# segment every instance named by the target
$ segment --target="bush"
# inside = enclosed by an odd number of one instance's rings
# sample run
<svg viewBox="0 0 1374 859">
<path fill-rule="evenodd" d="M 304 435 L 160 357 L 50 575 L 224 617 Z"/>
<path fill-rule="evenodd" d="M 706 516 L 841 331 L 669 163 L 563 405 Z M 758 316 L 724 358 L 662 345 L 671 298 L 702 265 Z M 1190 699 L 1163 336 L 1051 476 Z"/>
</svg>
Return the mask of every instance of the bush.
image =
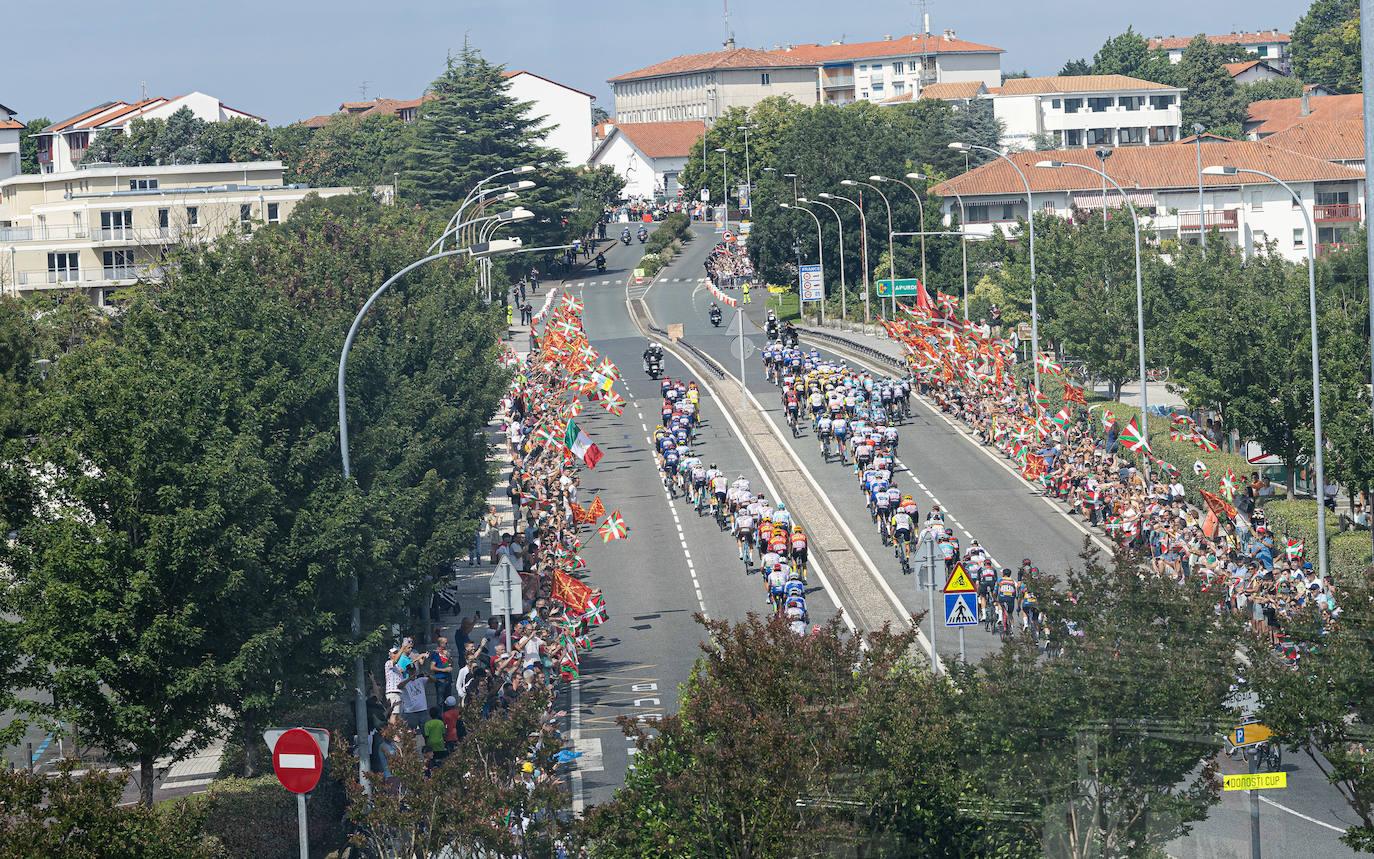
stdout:
<svg viewBox="0 0 1374 859">
<path fill-rule="evenodd" d="M 191 801 L 205 812 L 204 833 L 217 839 L 229 856 L 259 859 L 295 859 L 298 855 L 296 796 L 284 789 L 272 774 L 251 779 L 232 778 L 215 781 L 206 793 L 194 796 Z M 341 784 L 326 770 L 316 790 L 308 795 L 307 817 L 311 854 L 321 856 L 345 846 L 346 838 L 343 821 L 345 795 Z"/>
<path fill-rule="evenodd" d="M 690 237 L 690 220 L 686 215 L 679 213 L 674 213 L 667 216 L 649 237 L 645 244 L 646 251 L 650 253 L 657 253 L 663 250 L 678 240 L 685 241 Z"/>
<path fill-rule="evenodd" d="M 661 256 L 655 253 L 645 253 L 636 267 L 643 270 L 645 277 L 653 277 L 665 266 L 667 261 Z"/>
</svg>

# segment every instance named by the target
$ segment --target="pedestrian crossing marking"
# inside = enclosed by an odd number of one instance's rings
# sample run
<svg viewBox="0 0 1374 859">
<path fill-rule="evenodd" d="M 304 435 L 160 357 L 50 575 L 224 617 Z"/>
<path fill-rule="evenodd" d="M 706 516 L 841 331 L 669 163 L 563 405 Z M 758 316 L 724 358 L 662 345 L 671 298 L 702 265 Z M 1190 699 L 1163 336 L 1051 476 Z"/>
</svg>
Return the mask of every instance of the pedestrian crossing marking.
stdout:
<svg viewBox="0 0 1374 859">
<path fill-rule="evenodd" d="M 952 627 L 972 626 L 978 623 L 976 610 L 973 606 L 973 595 L 966 593 L 951 593 L 945 595 L 945 626 Z"/>
</svg>

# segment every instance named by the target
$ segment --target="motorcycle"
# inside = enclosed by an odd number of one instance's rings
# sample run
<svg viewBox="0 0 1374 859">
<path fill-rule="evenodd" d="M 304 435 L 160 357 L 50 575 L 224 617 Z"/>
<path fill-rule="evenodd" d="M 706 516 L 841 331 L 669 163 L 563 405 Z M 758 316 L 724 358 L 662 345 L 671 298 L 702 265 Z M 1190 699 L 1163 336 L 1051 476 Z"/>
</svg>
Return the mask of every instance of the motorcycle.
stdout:
<svg viewBox="0 0 1374 859">
<path fill-rule="evenodd" d="M 625 230 L 621 236 L 621 241 L 627 246 L 629 246 L 631 242 L 631 236 L 628 230 Z"/>
<path fill-rule="evenodd" d="M 647 230 L 641 228 L 638 232 L 637 236 L 640 243 L 643 244 L 647 241 L 648 234 Z"/>
<path fill-rule="evenodd" d="M 604 273 L 606 269 L 606 262 L 604 258 L 598 258 L 596 262 L 597 271 L 600 273 Z"/>
<path fill-rule="evenodd" d="M 662 364 L 661 360 L 656 358 L 650 359 L 644 359 L 644 370 L 651 379 L 657 380 L 661 378 L 662 374 Z"/>
<path fill-rule="evenodd" d="M 715 310 L 709 313 L 711 324 L 717 328 L 721 324 L 722 318 L 722 314 L 719 310 Z"/>
</svg>

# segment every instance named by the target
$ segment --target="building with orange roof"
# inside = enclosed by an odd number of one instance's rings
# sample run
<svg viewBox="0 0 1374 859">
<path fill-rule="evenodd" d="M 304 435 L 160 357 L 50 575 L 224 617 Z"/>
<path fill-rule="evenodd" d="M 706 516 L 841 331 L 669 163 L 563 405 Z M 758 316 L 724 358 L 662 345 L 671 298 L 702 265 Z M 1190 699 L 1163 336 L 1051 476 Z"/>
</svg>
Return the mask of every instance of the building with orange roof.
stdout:
<svg viewBox="0 0 1374 859">
<path fill-rule="evenodd" d="M 1246 135 L 1252 139 L 1262 139 L 1287 129 L 1301 122 L 1331 122 L 1363 118 L 1363 96 L 1359 93 L 1339 95 L 1315 95 L 1306 91 L 1298 98 L 1255 101 L 1248 106 L 1245 127 Z"/>
<path fill-rule="evenodd" d="M 244 119 L 266 125 L 266 119 L 226 105 L 216 97 L 197 91 L 170 98 L 158 96 L 145 98 L 137 102 L 107 101 L 46 127 L 36 138 L 40 170 L 44 173 L 60 173 L 78 169 L 91 143 L 98 134 L 127 133 L 130 123 L 136 119 L 166 119 L 179 110 L 188 109 L 196 117 L 208 122 Z"/>
<path fill-rule="evenodd" d="M 1291 72 L 1290 48 L 1291 36 L 1287 33 L 1274 30 L 1205 35 L 1207 41 L 1219 45 L 1238 45 L 1259 59 L 1264 60 L 1286 75 Z M 1184 51 L 1195 36 L 1157 36 L 1147 40 L 1149 49 L 1164 51 L 1172 63 L 1180 63 Z"/>
<path fill-rule="evenodd" d="M 624 193 L 626 198 L 644 198 L 665 197 L 671 199 L 679 196 L 678 176 L 684 168 L 694 148 L 701 148 L 707 125 L 699 119 L 678 122 L 610 124 L 606 137 L 589 159 L 592 166 L 610 165 L 626 182 Z"/>
<path fill-rule="evenodd" d="M 1011 150 L 1036 148 L 1038 141 L 1049 141 L 1054 147 L 1149 146 L 1177 141 L 1180 136 L 1182 88 L 1121 75 L 1084 75 L 1010 79 L 990 92 L 996 117 L 1004 124 L 1003 147 Z"/>
<path fill-rule="evenodd" d="M 762 49 L 737 47 L 731 38 L 722 50 L 674 57 L 609 79 L 614 95 L 616 120 L 622 124 L 690 120 L 713 121 L 731 107 L 751 107 L 769 96 L 784 96 L 806 106 L 819 103 L 842 104 L 857 100 L 896 103 L 932 84 L 977 82 L 991 88 L 1001 84 L 1000 48 L 961 39 L 950 29 L 940 35 L 924 33 L 856 43 L 798 44 Z"/>
<path fill-rule="evenodd" d="M 1202 165 L 1226 165 L 1264 170 L 1291 184 L 1314 221 L 1316 236 L 1309 235 L 1304 217 L 1281 187 L 1256 175 L 1199 176 L 1195 142 L 1115 149 L 1105 164 L 1108 172 L 1121 185 L 1154 237 L 1196 241 L 1203 223 L 1249 253 L 1268 245 L 1290 261 L 1304 261 L 1311 241 L 1320 255 L 1342 246 L 1350 232 L 1362 224 L 1363 171 L 1263 142 L 1228 140 L 1205 135 L 1201 144 Z M 1029 209 L 1022 178 L 1003 160 L 997 159 L 935 186 L 931 192 L 942 197 L 946 216 L 953 216 L 962 197 L 968 234 L 988 236 L 995 230 L 1016 234 Z M 1007 155 L 1026 175 L 1035 211 L 1069 218 L 1080 212 L 1101 211 L 1104 203 L 1101 178 L 1090 171 L 1066 167 L 1055 169 L 1038 168 L 1036 164 L 1049 159 L 1099 167 L 1094 150 L 1077 148 L 1054 151 L 1014 152 Z M 1122 207 L 1121 195 L 1109 187 L 1104 204 L 1110 209 Z M 1198 211 L 1199 179 L 1204 189 L 1203 212 Z"/>
<path fill-rule="evenodd" d="M 1237 84 L 1245 84 L 1288 77 L 1288 75 L 1278 67 L 1265 60 L 1259 59 L 1254 59 L 1248 61 L 1224 64 L 1224 68 Z"/>
<path fill-rule="evenodd" d="M 0 181 L 21 171 L 21 157 L 20 134 L 25 125 L 16 119 L 16 112 L 0 103 Z"/>
</svg>

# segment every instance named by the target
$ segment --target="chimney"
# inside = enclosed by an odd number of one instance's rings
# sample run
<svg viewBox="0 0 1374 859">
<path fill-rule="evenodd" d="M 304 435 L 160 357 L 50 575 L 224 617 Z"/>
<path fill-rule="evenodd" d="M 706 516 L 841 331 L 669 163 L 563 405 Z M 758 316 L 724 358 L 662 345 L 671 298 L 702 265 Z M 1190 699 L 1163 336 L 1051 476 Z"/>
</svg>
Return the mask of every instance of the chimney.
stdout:
<svg viewBox="0 0 1374 859">
<path fill-rule="evenodd" d="M 1304 117 L 1309 116 L 1311 112 L 1310 99 L 1308 91 L 1304 90 L 1301 96 L 1300 105 L 1300 116 Z"/>
<path fill-rule="evenodd" d="M 943 32 L 943 36 L 945 41 L 952 41 L 955 37 L 955 31 L 951 29 L 945 29 Z"/>
<path fill-rule="evenodd" d="M 724 44 L 724 48 L 728 51 L 736 48 L 735 40 L 732 33 L 727 39 Z"/>
<path fill-rule="evenodd" d="M 891 34 L 885 34 L 883 37 L 883 41 L 888 42 L 892 41 L 892 37 Z"/>
</svg>

